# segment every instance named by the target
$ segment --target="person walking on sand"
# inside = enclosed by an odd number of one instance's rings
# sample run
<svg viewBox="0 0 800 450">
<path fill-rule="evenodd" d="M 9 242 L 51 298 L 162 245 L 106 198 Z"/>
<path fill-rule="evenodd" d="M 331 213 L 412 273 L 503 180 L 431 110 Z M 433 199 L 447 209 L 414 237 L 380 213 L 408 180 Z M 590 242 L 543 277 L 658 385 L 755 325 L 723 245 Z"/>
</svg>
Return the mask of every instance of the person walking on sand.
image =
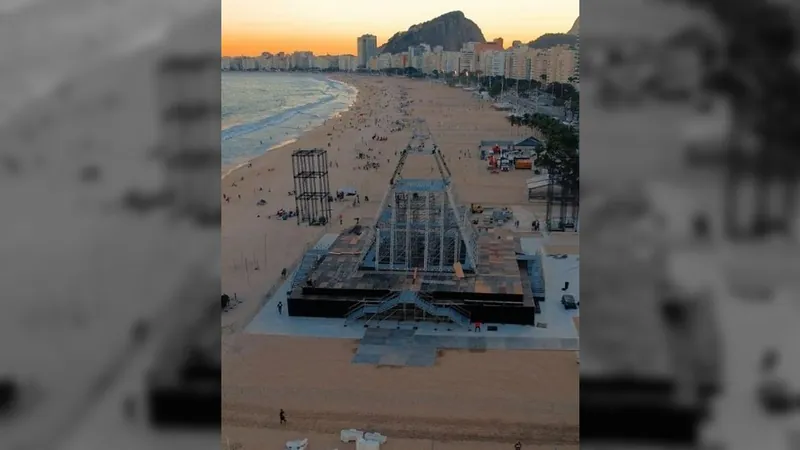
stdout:
<svg viewBox="0 0 800 450">
<path fill-rule="evenodd" d="M 285 268 L 283 268 L 281 272 L 281 278 L 284 279 L 286 278 L 287 273 L 287 269 Z"/>
<path fill-rule="evenodd" d="M 343 215 L 341 214 L 340 213 L 339 218 L 340 226 L 343 225 Z"/>
<path fill-rule="evenodd" d="M 282 312 L 283 304 L 280 300 L 277 305 L 277 308 L 279 315 L 282 315 Z"/>
<path fill-rule="evenodd" d="M 517 450 L 521 450 L 522 446 L 521 442 L 519 441 L 517 441 L 514 445 L 514 449 Z"/>
<path fill-rule="evenodd" d="M 284 410 L 282 409 L 281 408 L 279 414 L 280 424 L 283 424 L 281 425 L 287 424 L 286 416 Z"/>
</svg>

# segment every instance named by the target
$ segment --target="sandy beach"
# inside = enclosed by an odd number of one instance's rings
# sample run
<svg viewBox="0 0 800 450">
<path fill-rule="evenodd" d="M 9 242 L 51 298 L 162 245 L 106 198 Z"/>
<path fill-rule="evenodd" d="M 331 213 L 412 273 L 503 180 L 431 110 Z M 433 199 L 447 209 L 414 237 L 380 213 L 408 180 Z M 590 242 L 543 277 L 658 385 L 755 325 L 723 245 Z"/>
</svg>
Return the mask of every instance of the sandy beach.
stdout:
<svg viewBox="0 0 800 450">
<path fill-rule="evenodd" d="M 511 127 L 502 112 L 493 111 L 488 103 L 472 98 L 471 93 L 434 83 L 403 78 L 344 76 L 335 77 L 360 89 L 353 108 L 300 137 L 295 143 L 266 153 L 223 178 L 222 191 L 230 200 L 223 201 L 222 260 L 223 292 L 243 301 L 235 310 L 223 314 L 223 403 L 224 442 L 239 443 L 246 448 L 282 445 L 286 440 L 309 436 L 315 448 L 355 447 L 338 442 L 338 430 L 354 427 L 373 428 L 390 436 L 389 449 L 508 449 L 518 439 L 528 448 L 578 448 L 578 367 L 573 352 L 514 351 L 442 352 L 435 367 L 391 369 L 350 364 L 357 342 L 344 339 L 318 339 L 246 334 L 240 332 L 266 300 L 264 296 L 279 280 L 282 268 L 290 268 L 323 233 L 335 233 L 356 223 L 354 219 L 374 217 L 397 161 L 412 134 L 410 125 L 400 130 L 399 121 L 425 119 L 453 174 L 454 192 L 459 202 L 522 207 L 530 217 L 543 221 L 545 206 L 528 204 L 525 183 L 531 171 L 490 174 L 477 154 L 479 140 L 525 138 L 525 130 Z M 348 186 L 359 190 L 361 203 L 334 202 L 332 223 L 325 227 L 298 226 L 295 220 L 275 219 L 278 209 L 294 210 L 291 152 L 299 148 L 327 148 L 332 191 Z M 413 177 L 431 174 L 433 159 L 409 159 L 404 173 Z M 286 409 L 290 424 L 280 427 L 276 411 Z"/>
<path fill-rule="evenodd" d="M 526 205 L 525 179 L 532 175 L 526 171 L 490 175 L 476 153 L 481 139 L 507 139 L 525 136 L 525 130 L 511 127 L 502 112 L 493 111 L 488 103 L 478 101 L 467 92 L 442 85 L 402 78 L 346 76 L 336 75 L 338 79 L 359 88 L 358 99 L 350 110 L 301 136 L 296 142 L 270 151 L 228 174 L 222 181 L 222 192 L 231 199 L 223 202 L 222 253 L 223 292 L 241 299 L 245 304 L 223 317 L 223 325 L 230 330 L 240 329 L 257 311 L 265 292 L 279 280 L 281 269 L 290 267 L 324 233 L 337 232 L 354 224 L 355 218 L 374 216 L 399 157 L 397 153 L 408 144 L 412 132 L 410 127 L 393 132 L 395 121 L 420 117 L 426 120 L 453 173 L 454 190 L 460 202 L 499 205 Z M 333 213 L 334 221 L 327 228 L 298 226 L 295 220 L 278 220 L 273 216 L 280 209 L 294 210 L 294 198 L 287 194 L 293 190 L 291 152 L 300 148 L 323 148 L 329 151 L 328 158 L 334 165 L 329 170 L 331 191 L 348 186 L 357 189 L 361 196 L 361 204 L 354 207 L 351 202 L 334 202 Z M 417 167 L 407 163 L 404 174 L 429 175 L 431 167 Z M 396 105 L 404 91 L 408 97 L 410 116 L 404 116 Z M 371 156 L 381 167 L 364 171 L 366 160 L 357 158 L 359 153 Z M 543 221 L 544 205 L 534 210 Z M 388 139 L 384 141 L 371 140 L 374 134 Z M 256 205 L 263 198 L 267 205 Z"/>
</svg>

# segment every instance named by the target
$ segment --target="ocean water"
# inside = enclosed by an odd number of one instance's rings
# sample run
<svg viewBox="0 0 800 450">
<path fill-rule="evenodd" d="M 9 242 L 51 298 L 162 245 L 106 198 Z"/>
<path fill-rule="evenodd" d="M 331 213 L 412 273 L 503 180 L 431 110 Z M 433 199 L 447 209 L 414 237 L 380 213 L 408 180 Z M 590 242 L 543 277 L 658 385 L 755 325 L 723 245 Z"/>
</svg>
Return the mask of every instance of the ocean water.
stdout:
<svg viewBox="0 0 800 450">
<path fill-rule="evenodd" d="M 263 73 L 256 72 L 248 73 L 222 72 L 222 161 L 223 171 L 228 171 L 269 150 L 291 143 L 305 131 L 320 125 L 326 120 L 349 108 L 356 99 L 357 90 L 350 85 L 329 79 L 323 75 L 309 74 Z"/>
</svg>

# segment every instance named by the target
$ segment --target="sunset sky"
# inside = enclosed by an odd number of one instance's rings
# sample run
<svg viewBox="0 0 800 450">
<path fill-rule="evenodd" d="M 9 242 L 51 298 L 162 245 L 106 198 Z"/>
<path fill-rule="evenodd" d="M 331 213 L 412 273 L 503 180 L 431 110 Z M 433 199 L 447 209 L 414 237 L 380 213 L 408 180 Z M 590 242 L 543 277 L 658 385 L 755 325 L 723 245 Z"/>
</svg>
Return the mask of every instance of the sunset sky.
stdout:
<svg viewBox="0 0 800 450">
<path fill-rule="evenodd" d="M 426 21 L 450 11 L 459 10 L 480 27 L 488 41 L 503 36 L 507 47 L 513 40 L 530 41 L 547 32 L 567 32 L 579 14 L 579 0 L 507 0 L 503 1 L 449 0 L 404 0 L 391 2 L 359 0 L 324 1 L 313 0 L 222 0 L 222 54 L 230 56 L 249 55 L 254 56 L 266 51 L 274 53 L 308 50 L 318 54 L 356 54 L 356 38 L 364 33 L 377 35 L 379 46 L 395 33 L 406 30 L 412 25 Z"/>
</svg>

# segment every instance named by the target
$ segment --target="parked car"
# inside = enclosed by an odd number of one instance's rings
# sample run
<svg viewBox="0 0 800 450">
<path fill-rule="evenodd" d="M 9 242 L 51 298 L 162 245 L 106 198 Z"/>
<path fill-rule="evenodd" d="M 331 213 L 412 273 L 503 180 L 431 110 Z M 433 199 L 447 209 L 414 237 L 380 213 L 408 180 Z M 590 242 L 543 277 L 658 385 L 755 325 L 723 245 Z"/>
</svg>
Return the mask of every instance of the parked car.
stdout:
<svg viewBox="0 0 800 450">
<path fill-rule="evenodd" d="M 573 309 L 577 309 L 578 305 L 573 295 L 569 294 L 564 294 L 561 299 L 561 303 L 567 311 L 568 310 Z"/>
</svg>

